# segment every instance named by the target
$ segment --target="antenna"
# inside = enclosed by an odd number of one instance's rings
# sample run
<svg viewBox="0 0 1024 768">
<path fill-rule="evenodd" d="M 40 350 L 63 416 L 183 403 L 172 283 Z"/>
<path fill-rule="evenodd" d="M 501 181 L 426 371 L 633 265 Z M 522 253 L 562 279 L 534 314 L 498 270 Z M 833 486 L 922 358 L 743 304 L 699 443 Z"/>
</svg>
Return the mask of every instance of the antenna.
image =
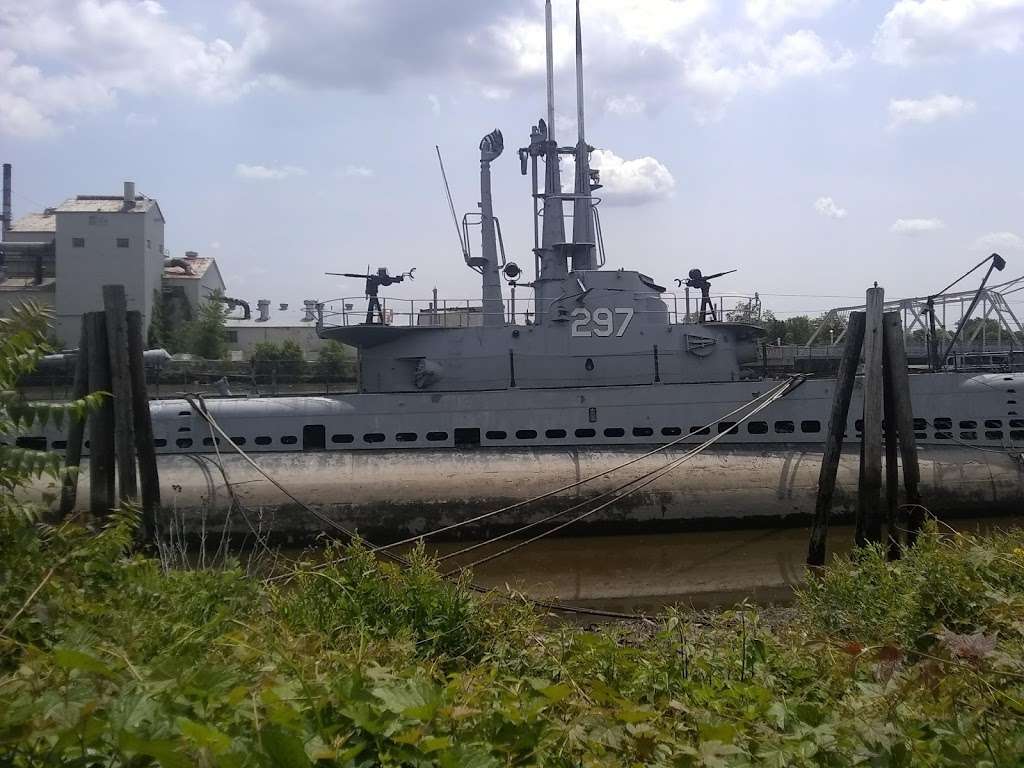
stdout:
<svg viewBox="0 0 1024 768">
<path fill-rule="evenodd" d="M 458 220 L 445 170 L 441 153 L 438 145 L 434 145 L 437 155 L 449 206 L 453 221 L 464 259 L 468 261 L 469 257 L 469 253 L 461 231 L 459 225 Z"/>
<path fill-rule="evenodd" d="M 546 51 L 547 93 L 547 116 L 548 140 L 554 141 L 555 114 L 554 103 L 553 29 L 551 0 L 546 0 L 545 9 Z"/>
<path fill-rule="evenodd" d="M 582 36 L 580 10 L 580 1 L 576 0 L 576 64 L 578 123 L 578 139 L 581 144 L 585 142 L 584 119 L 584 100 L 583 67 Z"/>
</svg>

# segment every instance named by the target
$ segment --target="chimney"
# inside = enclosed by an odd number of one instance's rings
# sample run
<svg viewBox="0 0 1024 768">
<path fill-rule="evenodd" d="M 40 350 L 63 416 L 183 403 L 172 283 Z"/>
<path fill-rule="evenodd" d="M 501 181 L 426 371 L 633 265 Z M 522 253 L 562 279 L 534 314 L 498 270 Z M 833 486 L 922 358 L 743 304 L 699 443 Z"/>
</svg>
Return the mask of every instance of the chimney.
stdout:
<svg viewBox="0 0 1024 768">
<path fill-rule="evenodd" d="M 6 240 L 7 234 L 10 229 L 12 221 L 11 194 L 11 183 L 12 167 L 10 163 L 3 163 L 2 200 L 2 225 L 0 225 L 0 240 Z"/>
<path fill-rule="evenodd" d="M 136 198 L 135 187 L 135 183 L 131 181 L 124 181 L 124 208 L 129 209 L 134 208 Z"/>
<path fill-rule="evenodd" d="M 316 306 L 317 302 L 314 300 L 304 300 L 303 302 L 305 315 L 302 319 L 303 322 L 310 322 L 315 320 Z"/>
<path fill-rule="evenodd" d="M 257 322 L 265 322 L 269 320 L 269 310 L 271 302 L 267 299 L 259 299 L 257 303 L 258 313 Z"/>
<path fill-rule="evenodd" d="M 188 259 L 193 260 L 198 258 L 198 252 L 194 251 L 185 251 L 185 258 Z"/>
</svg>

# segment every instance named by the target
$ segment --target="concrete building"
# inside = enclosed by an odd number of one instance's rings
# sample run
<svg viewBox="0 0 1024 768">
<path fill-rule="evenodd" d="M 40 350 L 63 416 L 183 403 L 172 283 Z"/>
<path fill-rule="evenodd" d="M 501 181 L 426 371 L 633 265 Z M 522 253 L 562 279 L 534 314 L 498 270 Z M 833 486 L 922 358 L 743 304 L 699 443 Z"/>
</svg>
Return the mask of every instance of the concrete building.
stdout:
<svg viewBox="0 0 1024 768">
<path fill-rule="evenodd" d="M 157 201 L 136 193 L 134 182 L 125 182 L 122 196 L 82 195 L 67 200 L 55 209 L 56 226 L 55 239 L 57 283 L 56 292 L 56 336 L 66 347 L 78 344 L 82 313 L 102 309 L 102 285 L 120 283 L 125 285 L 128 309 L 141 311 L 144 329 L 148 329 L 154 303 L 160 294 L 164 257 L 164 218 Z"/>
<path fill-rule="evenodd" d="M 200 305 L 214 293 L 225 294 L 226 285 L 214 258 L 200 257 L 196 251 L 187 251 L 184 258 L 173 258 L 163 262 L 162 287 L 164 295 L 176 302 L 186 302 L 189 309 L 189 315 L 194 317 Z"/>
<path fill-rule="evenodd" d="M 249 319 L 230 317 L 226 321 L 229 355 L 236 360 L 249 359 L 256 345 L 262 342 L 282 343 L 287 340 L 293 341 L 302 349 L 307 360 L 315 359 L 326 341 L 316 335 L 316 315 L 315 302 L 307 299 L 302 309 L 291 309 L 288 304 L 280 304 L 276 311 L 271 312 L 271 301 L 262 299 L 256 302 L 255 310 Z"/>
</svg>

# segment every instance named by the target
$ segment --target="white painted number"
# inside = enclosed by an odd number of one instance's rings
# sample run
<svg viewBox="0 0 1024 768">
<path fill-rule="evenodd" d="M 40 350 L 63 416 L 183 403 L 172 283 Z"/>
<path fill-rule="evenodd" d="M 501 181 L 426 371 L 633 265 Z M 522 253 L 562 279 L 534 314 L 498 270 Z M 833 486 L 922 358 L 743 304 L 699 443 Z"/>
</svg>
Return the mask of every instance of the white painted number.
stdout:
<svg viewBox="0 0 1024 768">
<path fill-rule="evenodd" d="M 592 314 L 587 308 L 576 308 L 572 314 L 573 320 L 571 333 L 573 337 L 609 337 L 613 334 L 617 337 L 622 337 L 626 331 L 635 311 L 631 308 L 601 308 L 595 309 Z M 616 333 L 615 329 L 615 315 L 622 315 L 623 319 Z"/>
</svg>

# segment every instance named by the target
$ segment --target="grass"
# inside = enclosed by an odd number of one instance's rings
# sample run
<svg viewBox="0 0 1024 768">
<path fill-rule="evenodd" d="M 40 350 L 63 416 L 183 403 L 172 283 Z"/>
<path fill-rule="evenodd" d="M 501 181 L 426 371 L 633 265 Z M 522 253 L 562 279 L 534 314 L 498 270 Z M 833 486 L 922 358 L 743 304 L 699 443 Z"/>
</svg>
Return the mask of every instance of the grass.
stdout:
<svg viewBox="0 0 1024 768">
<path fill-rule="evenodd" d="M 830 765 L 1021 765 L 1024 750 L 1024 534 L 944 535 L 932 526 L 903 561 L 888 564 L 880 551 L 866 550 L 835 561 L 801 593 L 784 621 L 749 604 L 718 612 L 667 611 L 652 621 L 583 628 L 546 616 L 524 600 L 477 595 L 466 580 L 445 581 L 424 552 L 415 552 L 408 570 L 383 562 L 356 545 L 329 568 L 295 568 L 287 580 L 260 580 L 238 565 L 185 571 L 130 553 L 134 518 L 120 512 L 103 531 L 40 527 L 10 516 L 0 528 L 0 765 L 417 766 Z"/>
</svg>

